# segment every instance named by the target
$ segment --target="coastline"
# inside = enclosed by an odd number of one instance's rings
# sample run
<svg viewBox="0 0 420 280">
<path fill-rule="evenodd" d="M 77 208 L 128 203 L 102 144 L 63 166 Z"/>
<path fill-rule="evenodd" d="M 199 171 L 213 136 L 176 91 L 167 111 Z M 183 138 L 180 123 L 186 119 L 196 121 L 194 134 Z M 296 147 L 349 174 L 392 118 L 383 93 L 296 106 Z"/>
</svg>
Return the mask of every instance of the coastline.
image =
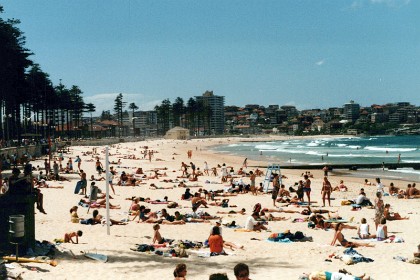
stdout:
<svg viewBox="0 0 420 280">
<path fill-rule="evenodd" d="M 106 227 L 100 225 L 90 226 L 70 223 L 68 209 L 77 203 L 81 196 L 73 194 L 74 186 L 78 178 L 77 174 L 60 174 L 72 182 L 48 182 L 53 185 L 63 185 L 63 189 L 42 189 L 47 215 L 36 213 L 36 239 L 51 241 L 55 238 L 59 238 L 66 232 L 74 230 L 84 230 L 79 244 L 62 244 L 57 246 L 58 250 L 57 259 L 60 263 L 56 268 L 43 264 L 30 264 L 48 272 L 25 271 L 24 279 L 132 279 L 138 278 L 173 279 L 172 272 L 177 263 L 186 262 L 188 269 L 187 280 L 207 279 L 209 274 L 217 272 L 226 272 L 230 279 L 234 279 L 232 268 L 237 262 L 245 262 L 250 266 L 252 279 L 297 279 L 301 273 L 319 270 L 337 271 L 346 266 L 339 260 L 335 260 L 331 263 L 323 261 L 332 253 L 340 254 L 344 248 L 328 246 L 335 232 L 309 229 L 306 223 L 290 223 L 292 221 L 268 222 L 272 232 L 301 231 L 306 235 L 313 237 L 314 242 L 308 242 L 288 244 L 275 244 L 264 241 L 271 234 L 266 232 L 237 232 L 228 228 L 223 228 L 223 239 L 246 246 L 244 250 L 227 251 L 229 256 L 201 258 L 191 253 L 188 259 L 170 258 L 144 253 L 134 252 L 130 250 L 135 244 L 150 243 L 153 235 L 152 224 L 135 223 L 131 222 L 124 226 L 111 226 L 111 235 L 106 235 Z M 190 202 L 178 199 L 186 189 L 180 188 L 151 190 L 148 186 L 153 183 L 161 187 L 171 187 L 175 183 L 164 183 L 161 179 L 173 179 L 181 174 L 180 165 L 181 161 L 188 163 L 192 160 L 201 170 L 205 161 L 212 167 L 224 163 L 238 169 L 243 165 L 244 157 L 215 153 L 210 149 L 216 145 L 239 142 L 241 138 L 211 138 L 184 141 L 159 139 L 151 141 L 121 143 L 110 148 L 111 161 L 123 160 L 121 165 L 112 165 L 119 171 L 133 172 L 135 167 L 142 167 L 151 176 L 154 168 L 166 168 L 167 177 L 146 180 L 144 184 L 137 187 L 128 187 L 116 186 L 116 194 L 110 203 L 121 205 L 121 209 L 111 210 L 111 219 L 124 219 L 131 202 L 124 199 L 133 196 L 149 197 L 153 199 L 162 199 L 165 195 L 181 204 L 181 209 L 169 209 L 170 214 L 177 210 L 183 213 L 191 211 Z M 375 263 L 362 263 L 345 268 L 355 274 L 366 272 L 375 279 L 414 279 L 417 266 L 391 260 L 394 255 L 411 256 L 419 241 L 420 207 L 418 200 L 401 200 L 391 197 L 384 197 L 385 202 L 390 203 L 395 211 L 410 217 L 410 221 L 392 221 L 389 226 L 390 231 L 402 237 L 407 242 L 398 244 L 376 244 L 375 248 L 358 248 L 357 251 L 374 259 Z M 362 217 L 366 217 L 371 225 L 374 210 L 365 209 L 354 212 L 347 206 L 340 206 L 340 200 L 355 197 L 363 183 L 364 177 L 354 177 L 346 172 L 332 172 L 329 177 L 334 187 L 343 178 L 349 189 L 348 193 L 334 192 L 332 206 L 324 209 L 338 210 L 340 215 L 349 219 L 354 216 L 355 225 Z M 174 239 L 185 239 L 204 242 L 213 223 L 199 224 L 188 223 L 184 225 L 161 225 L 162 236 Z M 231 209 L 236 210 L 244 207 L 249 214 L 257 201 L 265 207 L 272 207 L 271 195 L 258 195 L 244 194 L 230 199 L 239 207 Z M 201 176 L 198 182 L 188 182 L 189 185 L 197 184 L 208 190 L 224 188 L 224 184 L 220 184 L 220 177 Z M 314 207 L 321 205 L 320 190 L 323 174 L 321 170 L 313 170 L 313 200 L 319 201 Z M 154 160 L 129 160 L 121 157 L 134 154 L 139 157 L 142 145 L 157 151 Z M 301 179 L 302 170 L 285 169 L 281 172 L 288 177 L 282 182 L 288 187 Z M 85 259 L 80 251 L 106 254 L 110 260 L 106 263 L 100 263 Z M 65 160 L 92 150 L 92 146 L 75 146 L 70 148 L 72 154 L 64 154 Z M 82 157 L 82 168 L 90 175 L 97 176 L 93 162 L 86 162 L 93 157 L 87 155 Z M 222 215 L 224 221 L 235 221 L 240 225 L 244 225 L 247 215 Z M 302 216 L 298 214 L 272 213 L 278 216 L 294 219 Z M 211 205 L 207 210 L 212 215 L 224 209 Z M 368 197 L 373 198 L 375 187 L 365 187 Z M 163 209 L 162 205 L 144 204 L 154 211 Z M 90 217 L 85 208 L 79 208 L 79 217 Z M 408 182 L 404 180 L 393 180 L 397 186 L 404 187 Z M 256 166 L 265 162 L 249 160 L 247 166 Z M 344 234 L 349 237 L 355 236 L 355 230 L 350 230 Z M 192 158 L 188 159 L 187 150 L 193 150 Z M 41 165 L 42 159 L 33 162 L 34 166 Z M 97 182 L 100 188 L 105 189 L 104 182 Z M 104 165 L 104 154 L 100 152 L 100 158 Z M 384 184 L 388 185 L 391 180 L 383 179 Z M 257 184 L 265 178 L 257 177 Z M 99 209 L 101 214 L 105 214 L 105 209 Z M 249 178 L 243 177 L 244 182 L 248 182 Z M 76 258 L 72 257 L 70 250 L 75 254 Z M 97 147 L 101 152 L 104 147 Z M 205 181 L 218 182 L 209 184 Z"/>
</svg>

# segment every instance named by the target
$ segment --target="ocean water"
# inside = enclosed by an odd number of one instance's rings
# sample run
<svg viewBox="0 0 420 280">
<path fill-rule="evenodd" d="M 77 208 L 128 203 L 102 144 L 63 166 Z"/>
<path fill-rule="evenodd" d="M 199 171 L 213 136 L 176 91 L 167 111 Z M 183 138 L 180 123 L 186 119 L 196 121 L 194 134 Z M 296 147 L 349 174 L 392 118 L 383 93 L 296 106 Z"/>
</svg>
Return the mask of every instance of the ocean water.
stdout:
<svg viewBox="0 0 420 280">
<path fill-rule="evenodd" d="M 218 146 L 212 149 L 220 153 L 227 153 L 246 157 L 252 160 L 260 160 L 269 163 L 279 163 L 283 165 L 340 164 L 380 163 L 397 163 L 399 159 L 403 163 L 420 163 L 420 136 L 386 136 L 364 137 L 349 137 L 321 138 L 304 138 L 267 142 L 247 142 Z M 420 170 L 408 169 L 400 169 L 391 172 L 397 173 L 397 177 L 411 178 L 415 180 L 420 178 Z"/>
</svg>

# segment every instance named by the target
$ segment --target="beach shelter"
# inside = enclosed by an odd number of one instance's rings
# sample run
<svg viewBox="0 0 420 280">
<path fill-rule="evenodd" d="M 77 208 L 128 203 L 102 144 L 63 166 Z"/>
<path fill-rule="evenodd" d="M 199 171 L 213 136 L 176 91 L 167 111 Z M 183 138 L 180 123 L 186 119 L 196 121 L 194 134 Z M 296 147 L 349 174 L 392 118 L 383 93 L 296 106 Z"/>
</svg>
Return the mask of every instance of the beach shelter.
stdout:
<svg viewBox="0 0 420 280">
<path fill-rule="evenodd" d="M 178 126 L 175 127 L 167 131 L 164 137 L 166 139 L 187 140 L 188 140 L 190 135 L 189 134 L 189 130 Z"/>
<path fill-rule="evenodd" d="M 265 193 L 272 190 L 273 188 L 271 183 L 273 178 L 273 174 L 278 174 L 279 176 L 279 181 L 280 185 L 282 184 L 282 180 L 281 173 L 280 164 L 276 164 L 272 163 L 274 164 L 269 164 L 267 167 L 265 178 L 263 182 L 263 189 Z"/>
</svg>

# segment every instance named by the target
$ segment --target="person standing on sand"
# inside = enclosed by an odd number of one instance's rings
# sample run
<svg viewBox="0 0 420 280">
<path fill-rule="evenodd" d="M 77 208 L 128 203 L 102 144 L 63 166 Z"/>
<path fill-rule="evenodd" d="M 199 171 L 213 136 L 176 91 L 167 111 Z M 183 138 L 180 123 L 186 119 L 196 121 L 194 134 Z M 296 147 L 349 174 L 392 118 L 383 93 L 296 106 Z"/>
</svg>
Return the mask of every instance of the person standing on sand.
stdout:
<svg viewBox="0 0 420 280">
<path fill-rule="evenodd" d="M 307 174 L 305 174 L 304 177 L 304 186 L 303 190 L 306 194 L 308 199 L 308 205 L 310 205 L 310 200 L 311 186 L 311 182 Z"/>
<path fill-rule="evenodd" d="M 324 166 L 323 170 L 324 172 L 324 176 L 327 177 L 328 177 L 329 166 L 328 168 L 328 166 Z"/>
<path fill-rule="evenodd" d="M 203 171 L 205 175 L 209 176 L 209 169 L 207 161 L 204 162 L 204 167 Z"/>
<path fill-rule="evenodd" d="M 385 207 L 384 202 L 382 199 L 382 194 L 381 192 L 377 192 L 376 194 L 375 203 L 375 219 L 374 217 L 375 225 L 375 229 L 377 229 L 379 224 L 380 224 L 381 220 L 384 216 L 384 211 Z"/>
<path fill-rule="evenodd" d="M 330 196 L 331 194 L 332 188 L 331 184 L 326 176 L 325 175 L 321 192 L 322 196 L 323 203 L 323 207 L 325 207 L 325 197 L 327 196 L 329 206 L 331 206 L 330 200 Z"/>
<path fill-rule="evenodd" d="M 81 158 L 78 156 L 76 156 L 75 162 L 77 162 L 78 166 L 78 170 L 81 171 L 80 167 L 81 169 Z"/>
<path fill-rule="evenodd" d="M 250 176 L 250 189 L 252 194 L 254 195 L 258 195 L 255 183 L 256 177 L 256 175 L 252 172 L 254 171 L 251 171 L 249 172 Z"/>
<path fill-rule="evenodd" d="M 273 202 L 273 206 L 276 207 L 276 200 L 280 190 L 279 176 L 278 174 L 274 174 L 273 181 L 272 180 L 273 186 L 272 196 Z"/>
<path fill-rule="evenodd" d="M 377 192 L 381 192 L 383 195 L 384 191 L 384 186 L 381 182 L 380 178 L 377 178 L 375 179 L 377 184 L 376 183 L 377 191 Z"/>
</svg>

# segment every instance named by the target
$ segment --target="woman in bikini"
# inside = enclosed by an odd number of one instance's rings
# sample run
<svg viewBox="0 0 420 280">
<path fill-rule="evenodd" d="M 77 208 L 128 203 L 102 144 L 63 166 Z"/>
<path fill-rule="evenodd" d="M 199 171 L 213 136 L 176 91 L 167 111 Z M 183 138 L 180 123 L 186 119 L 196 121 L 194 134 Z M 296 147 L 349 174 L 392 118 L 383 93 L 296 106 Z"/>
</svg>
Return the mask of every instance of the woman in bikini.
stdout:
<svg viewBox="0 0 420 280">
<path fill-rule="evenodd" d="M 330 197 L 332 189 L 331 183 L 329 182 L 328 177 L 325 176 L 324 179 L 322 188 L 321 193 L 322 195 L 323 207 L 325 207 L 325 197 L 327 197 L 329 206 L 331 206 Z"/>
<path fill-rule="evenodd" d="M 390 221 L 395 220 L 407 220 L 410 218 L 408 217 L 401 217 L 401 215 L 399 213 L 393 212 L 391 214 L 390 209 L 390 204 L 386 204 L 385 203 L 384 210 L 383 214 L 386 219 L 386 220 Z"/>
<path fill-rule="evenodd" d="M 341 246 L 346 247 L 373 247 L 375 246 L 370 244 L 364 243 L 359 243 L 347 241 L 342 233 L 343 225 L 342 223 L 337 223 L 335 226 L 335 234 L 333 239 L 331 243 L 331 246 L 334 246 L 337 241 L 339 242 Z"/>
</svg>

